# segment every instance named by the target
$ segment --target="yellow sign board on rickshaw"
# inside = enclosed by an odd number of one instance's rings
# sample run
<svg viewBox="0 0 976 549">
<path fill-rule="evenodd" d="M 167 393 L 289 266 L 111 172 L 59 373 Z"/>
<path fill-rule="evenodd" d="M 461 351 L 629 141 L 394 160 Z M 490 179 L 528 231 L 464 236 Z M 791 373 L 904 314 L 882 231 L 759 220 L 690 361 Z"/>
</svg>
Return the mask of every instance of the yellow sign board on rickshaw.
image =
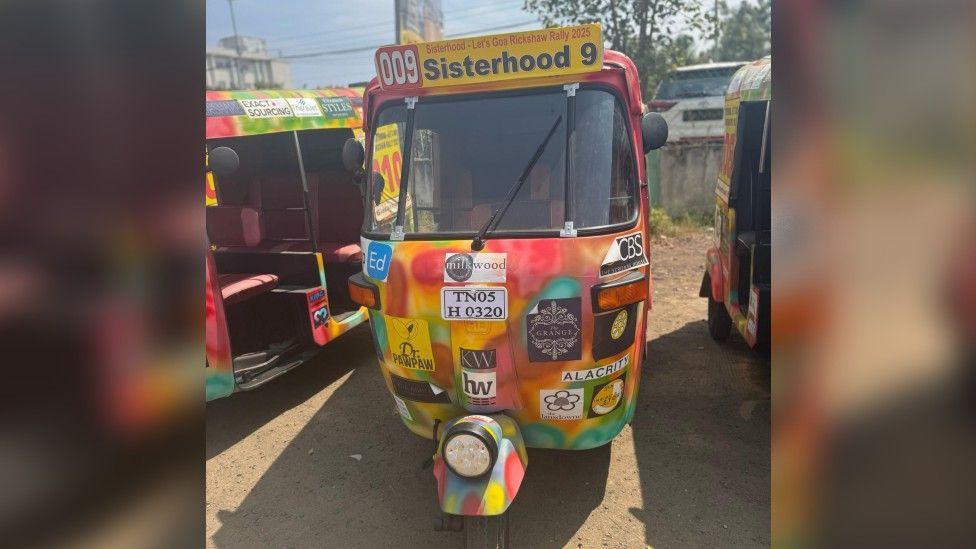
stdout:
<svg viewBox="0 0 976 549">
<path fill-rule="evenodd" d="M 384 89 L 409 89 L 442 87 L 561 75 L 580 74 L 598 71 L 602 68 L 603 46 L 601 27 L 597 23 L 577 26 L 545 29 L 459 39 L 387 46 L 376 51 L 375 61 L 379 82 Z"/>
</svg>

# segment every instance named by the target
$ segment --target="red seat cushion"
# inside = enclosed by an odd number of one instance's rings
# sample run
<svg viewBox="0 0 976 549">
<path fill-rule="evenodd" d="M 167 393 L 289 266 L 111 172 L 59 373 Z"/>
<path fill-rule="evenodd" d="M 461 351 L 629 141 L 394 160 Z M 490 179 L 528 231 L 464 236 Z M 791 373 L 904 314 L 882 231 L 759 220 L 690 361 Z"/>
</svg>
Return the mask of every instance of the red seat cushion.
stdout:
<svg viewBox="0 0 976 549">
<path fill-rule="evenodd" d="M 323 255 L 323 262 L 328 263 L 361 262 L 363 257 L 362 251 L 358 243 L 319 242 L 319 250 Z"/>
<path fill-rule="evenodd" d="M 269 291 L 277 287 L 279 279 L 276 275 L 270 274 L 223 274 L 218 276 L 218 282 L 225 305 L 237 303 Z"/>
<path fill-rule="evenodd" d="M 259 212 L 253 208 L 244 206 L 207 206 L 206 211 L 206 226 L 211 244 L 222 246 L 257 246 L 264 237 L 264 226 Z"/>
</svg>

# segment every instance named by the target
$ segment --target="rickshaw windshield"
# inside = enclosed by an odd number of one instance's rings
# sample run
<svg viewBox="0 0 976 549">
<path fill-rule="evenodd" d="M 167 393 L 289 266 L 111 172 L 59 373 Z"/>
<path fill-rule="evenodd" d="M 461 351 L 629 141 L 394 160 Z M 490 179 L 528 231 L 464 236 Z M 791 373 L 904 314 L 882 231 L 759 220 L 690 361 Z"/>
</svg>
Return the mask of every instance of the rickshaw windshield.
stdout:
<svg viewBox="0 0 976 549">
<path fill-rule="evenodd" d="M 403 104 L 382 109 L 376 121 L 371 165 L 385 183 L 379 202 L 372 209 L 370 233 L 389 234 L 396 223 L 398 204 L 404 204 L 401 219 L 405 234 L 441 234 L 474 235 L 503 203 L 506 196 L 526 168 L 536 150 L 545 142 L 545 148 L 492 233 L 495 237 L 508 231 L 554 232 L 563 228 L 567 220 L 573 220 L 576 228 L 592 228 L 631 222 L 636 216 L 636 180 L 633 155 L 626 120 L 613 94 L 599 89 L 580 90 L 572 101 L 563 90 L 515 95 L 463 97 L 417 103 L 413 114 L 408 186 L 401 200 L 399 182 L 405 133 L 410 112 Z M 571 146 L 572 178 L 567 187 L 567 132 L 575 128 Z M 573 203 L 567 209 L 566 196 L 568 186 Z M 548 142 L 544 141 L 555 123 L 556 128 Z M 567 117 L 568 108 L 575 110 L 575 117 Z"/>
</svg>

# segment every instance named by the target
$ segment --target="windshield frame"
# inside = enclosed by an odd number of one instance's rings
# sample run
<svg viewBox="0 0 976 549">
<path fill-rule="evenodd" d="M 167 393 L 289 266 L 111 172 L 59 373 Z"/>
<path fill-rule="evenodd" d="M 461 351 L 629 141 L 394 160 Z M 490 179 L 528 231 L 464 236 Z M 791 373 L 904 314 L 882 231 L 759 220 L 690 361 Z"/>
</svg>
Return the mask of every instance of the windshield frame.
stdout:
<svg viewBox="0 0 976 549">
<path fill-rule="evenodd" d="M 558 93 L 567 94 L 567 138 L 575 129 L 575 96 L 569 95 L 563 84 L 540 87 L 485 91 L 457 94 L 418 96 L 414 108 L 407 108 L 404 98 L 394 98 L 384 101 L 369 116 L 369 146 L 367 150 L 366 166 L 372 167 L 373 141 L 375 134 L 375 124 L 383 111 L 389 108 L 404 107 L 407 111 L 406 125 L 412 130 L 417 105 L 444 102 L 461 102 L 483 99 Z M 635 227 L 641 217 L 642 201 L 640 190 L 644 183 L 639 180 L 639 153 L 629 121 L 631 116 L 625 100 L 619 89 L 607 83 L 595 82 L 578 82 L 577 92 L 581 90 L 598 90 L 611 94 L 614 100 L 614 108 L 620 110 L 628 124 L 626 134 L 634 159 L 630 175 L 630 189 L 636 205 L 630 220 L 621 223 L 575 229 L 578 237 L 624 232 Z M 477 230 L 458 232 L 406 232 L 401 235 L 403 241 L 470 240 L 478 234 Z M 540 229 L 522 230 L 492 230 L 490 240 L 513 238 L 561 238 L 563 229 Z M 367 200 L 362 235 L 370 240 L 390 241 L 396 232 L 396 222 L 390 233 L 373 232 L 371 228 L 374 212 Z M 396 220 L 402 221 L 402 210 L 408 191 L 409 161 L 403 161 L 401 170 L 400 191 Z M 565 196 L 574 196 L 572 177 L 572 163 L 567 161 L 568 166 L 564 177 Z M 404 136 L 404 160 L 411 151 L 413 137 L 411 131 L 410 139 Z M 574 210 L 574 200 L 565 199 L 568 214 Z M 567 158 L 572 158 L 571 153 L 567 148 Z"/>
</svg>

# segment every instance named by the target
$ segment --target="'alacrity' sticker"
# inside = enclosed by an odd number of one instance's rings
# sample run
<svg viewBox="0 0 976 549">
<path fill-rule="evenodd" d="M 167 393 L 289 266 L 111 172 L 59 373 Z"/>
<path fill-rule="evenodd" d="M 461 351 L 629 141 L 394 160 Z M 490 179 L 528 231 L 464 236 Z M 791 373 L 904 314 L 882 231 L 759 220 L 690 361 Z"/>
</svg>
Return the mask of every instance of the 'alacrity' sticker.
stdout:
<svg viewBox="0 0 976 549">
<path fill-rule="evenodd" d="M 626 368 L 630 362 L 630 355 L 628 354 L 609 364 L 585 370 L 573 371 L 563 371 L 561 377 L 561 381 L 566 382 L 575 382 L 596 380 L 613 374 Z"/>
</svg>

